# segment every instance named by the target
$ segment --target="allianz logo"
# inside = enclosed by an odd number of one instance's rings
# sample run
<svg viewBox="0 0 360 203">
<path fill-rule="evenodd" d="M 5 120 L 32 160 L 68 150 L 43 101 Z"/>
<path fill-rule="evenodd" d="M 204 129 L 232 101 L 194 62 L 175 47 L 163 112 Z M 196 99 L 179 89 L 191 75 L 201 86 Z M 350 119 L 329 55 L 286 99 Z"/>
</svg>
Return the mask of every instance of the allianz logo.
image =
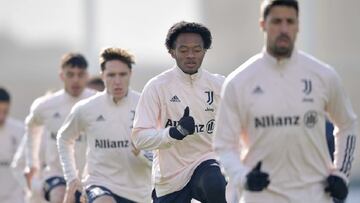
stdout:
<svg viewBox="0 0 360 203">
<path fill-rule="evenodd" d="M 282 116 L 266 115 L 268 116 L 255 117 L 254 121 L 255 123 L 255 128 L 275 127 L 292 126 L 299 126 L 300 124 L 300 117 L 299 115 L 287 116 Z"/>
</svg>

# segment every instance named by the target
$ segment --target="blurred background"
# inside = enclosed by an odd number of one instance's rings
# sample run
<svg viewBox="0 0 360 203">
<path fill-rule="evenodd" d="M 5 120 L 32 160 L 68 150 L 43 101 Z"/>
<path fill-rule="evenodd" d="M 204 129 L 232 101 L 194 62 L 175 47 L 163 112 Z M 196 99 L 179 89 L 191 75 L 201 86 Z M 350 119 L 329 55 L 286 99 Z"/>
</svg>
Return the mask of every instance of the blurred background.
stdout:
<svg viewBox="0 0 360 203">
<path fill-rule="evenodd" d="M 133 69 L 132 88 L 141 91 L 145 83 L 153 76 L 171 67 L 174 63 L 164 46 L 164 42 L 167 31 L 173 23 L 181 20 L 201 22 L 211 29 L 213 36 L 213 45 L 207 54 L 202 67 L 216 73 L 227 75 L 250 57 L 260 51 L 263 45 L 263 35 L 258 25 L 260 0 L 229 0 L 225 1 L 213 0 L 155 0 L 149 1 L 131 0 L 29 0 L 0 0 L 0 85 L 10 90 L 13 98 L 12 116 L 19 119 L 24 119 L 27 114 L 32 101 L 49 90 L 56 90 L 62 88 L 58 75 L 60 59 L 63 53 L 70 51 L 78 51 L 84 54 L 90 63 L 90 71 L 93 76 L 99 73 L 98 54 L 101 49 L 110 46 L 118 46 L 129 50 L 136 56 L 136 64 Z M 300 0 L 300 31 L 297 42 L 297 47 L 332 65 L 342 77 L 345 88 L 349 95 L 356 113 L 360 116 L 360 93 L 358 89 L 360 85 L 360 38 L 360 0 Z M 360 149 L 357 150 L 353 167 L 351 187 L 351 192 L 348 202 L 360 202 Z"/>
</svg>

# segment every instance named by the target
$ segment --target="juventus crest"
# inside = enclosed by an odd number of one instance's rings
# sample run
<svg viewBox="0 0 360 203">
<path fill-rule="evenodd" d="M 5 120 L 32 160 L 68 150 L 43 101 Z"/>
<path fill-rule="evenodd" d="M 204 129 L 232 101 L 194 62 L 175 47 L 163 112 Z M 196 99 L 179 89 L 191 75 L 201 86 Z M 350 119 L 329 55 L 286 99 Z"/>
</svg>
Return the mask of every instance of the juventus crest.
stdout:
<svg viewBox="0 0 360 203">
<path fill-rule="evenodd" d="M 205 91 L 205 92 L 207 95 L 207 101 L 208 105 L 211 105 L 212 104 L 214 100 L 214 96 L 213 91 Z"/>
</svg>

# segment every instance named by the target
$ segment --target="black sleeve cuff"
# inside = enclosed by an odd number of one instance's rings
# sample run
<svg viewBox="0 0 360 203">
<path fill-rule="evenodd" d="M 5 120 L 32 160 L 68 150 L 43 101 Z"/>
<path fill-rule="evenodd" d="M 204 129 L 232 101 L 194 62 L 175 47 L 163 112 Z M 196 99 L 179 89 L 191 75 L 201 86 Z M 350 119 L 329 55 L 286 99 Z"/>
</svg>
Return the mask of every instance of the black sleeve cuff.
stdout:
<svg viewBox="0 0 360 203">
<path fill-rule="evenodd" d="M 169 131 L 169 135 L 173 138 L 179 140 L 181 140 L 185 138 L 186 137 L 182 135 L 176 128 L 177 127 L 171 127 Z"/>
</svg>

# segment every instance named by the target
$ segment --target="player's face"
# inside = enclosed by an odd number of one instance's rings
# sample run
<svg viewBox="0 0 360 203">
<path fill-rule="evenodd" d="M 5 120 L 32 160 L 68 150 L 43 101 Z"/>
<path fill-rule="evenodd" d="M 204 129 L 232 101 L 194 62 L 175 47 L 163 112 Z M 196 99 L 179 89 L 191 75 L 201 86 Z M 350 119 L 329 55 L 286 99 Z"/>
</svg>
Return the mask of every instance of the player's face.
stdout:
<svg viewBox="0 0 360 203">
<path fill-rule="evenodd" d="M 188 74 L 193 74 L 197 72 L 201 65 L 206 52 L 204 48 L 204 46 L 203 41 L 200 35 L 195 33 L 181 33 L 177 38 L 175 41 L 174 45 L 174 49 L 171 49 L 170 52 L 171 56 L 175 59 L 178 66 L 182 71 Z"/>
<path fill-rule="evenodd" d="M 270 10 L 269 14 L 264 21 L 261 21 L 260 24 L 262 28 L 265 33 L 266 43 L 268 53 L 279 59 L 279 58 L 283 58 L 290 57 L 293 49 L 297 34 L 299 30 L 299 26 L 297 14 L 296 10 L 294 8 L 286 6 L 275 6 Z"/>
<path fill-rule="evenodd" d="M 128 65 L 123 62 L 119 60 L 112 60 L 106 62 L 104 71 L 102 73 L 102 77 L 104 81 L 107 92 L 111 95 L 112 95 L 115 101 L 118 101 L 123 98 L 127 94 L 130 81 L 131 74 L 131 70 L 128 66 Z"/>
<path fill-rule="evenodd" d="M 76 67 L 64 66 L 66 67 L 63 67 L 61 72 L 60 75 L 61 78 L 64 83 L 64 87 L 67 93 L 74 97 L 78 97 L 83 91 L 86 86 L 88 78 L 88 74 L 86 70 Z"/>
<path fill-rule="evenodd" d="M 2 101 L 0 101 L 0 127 L 4 124 L 8 115 L 10 106 L 10 103 Z"/>
</svg>

